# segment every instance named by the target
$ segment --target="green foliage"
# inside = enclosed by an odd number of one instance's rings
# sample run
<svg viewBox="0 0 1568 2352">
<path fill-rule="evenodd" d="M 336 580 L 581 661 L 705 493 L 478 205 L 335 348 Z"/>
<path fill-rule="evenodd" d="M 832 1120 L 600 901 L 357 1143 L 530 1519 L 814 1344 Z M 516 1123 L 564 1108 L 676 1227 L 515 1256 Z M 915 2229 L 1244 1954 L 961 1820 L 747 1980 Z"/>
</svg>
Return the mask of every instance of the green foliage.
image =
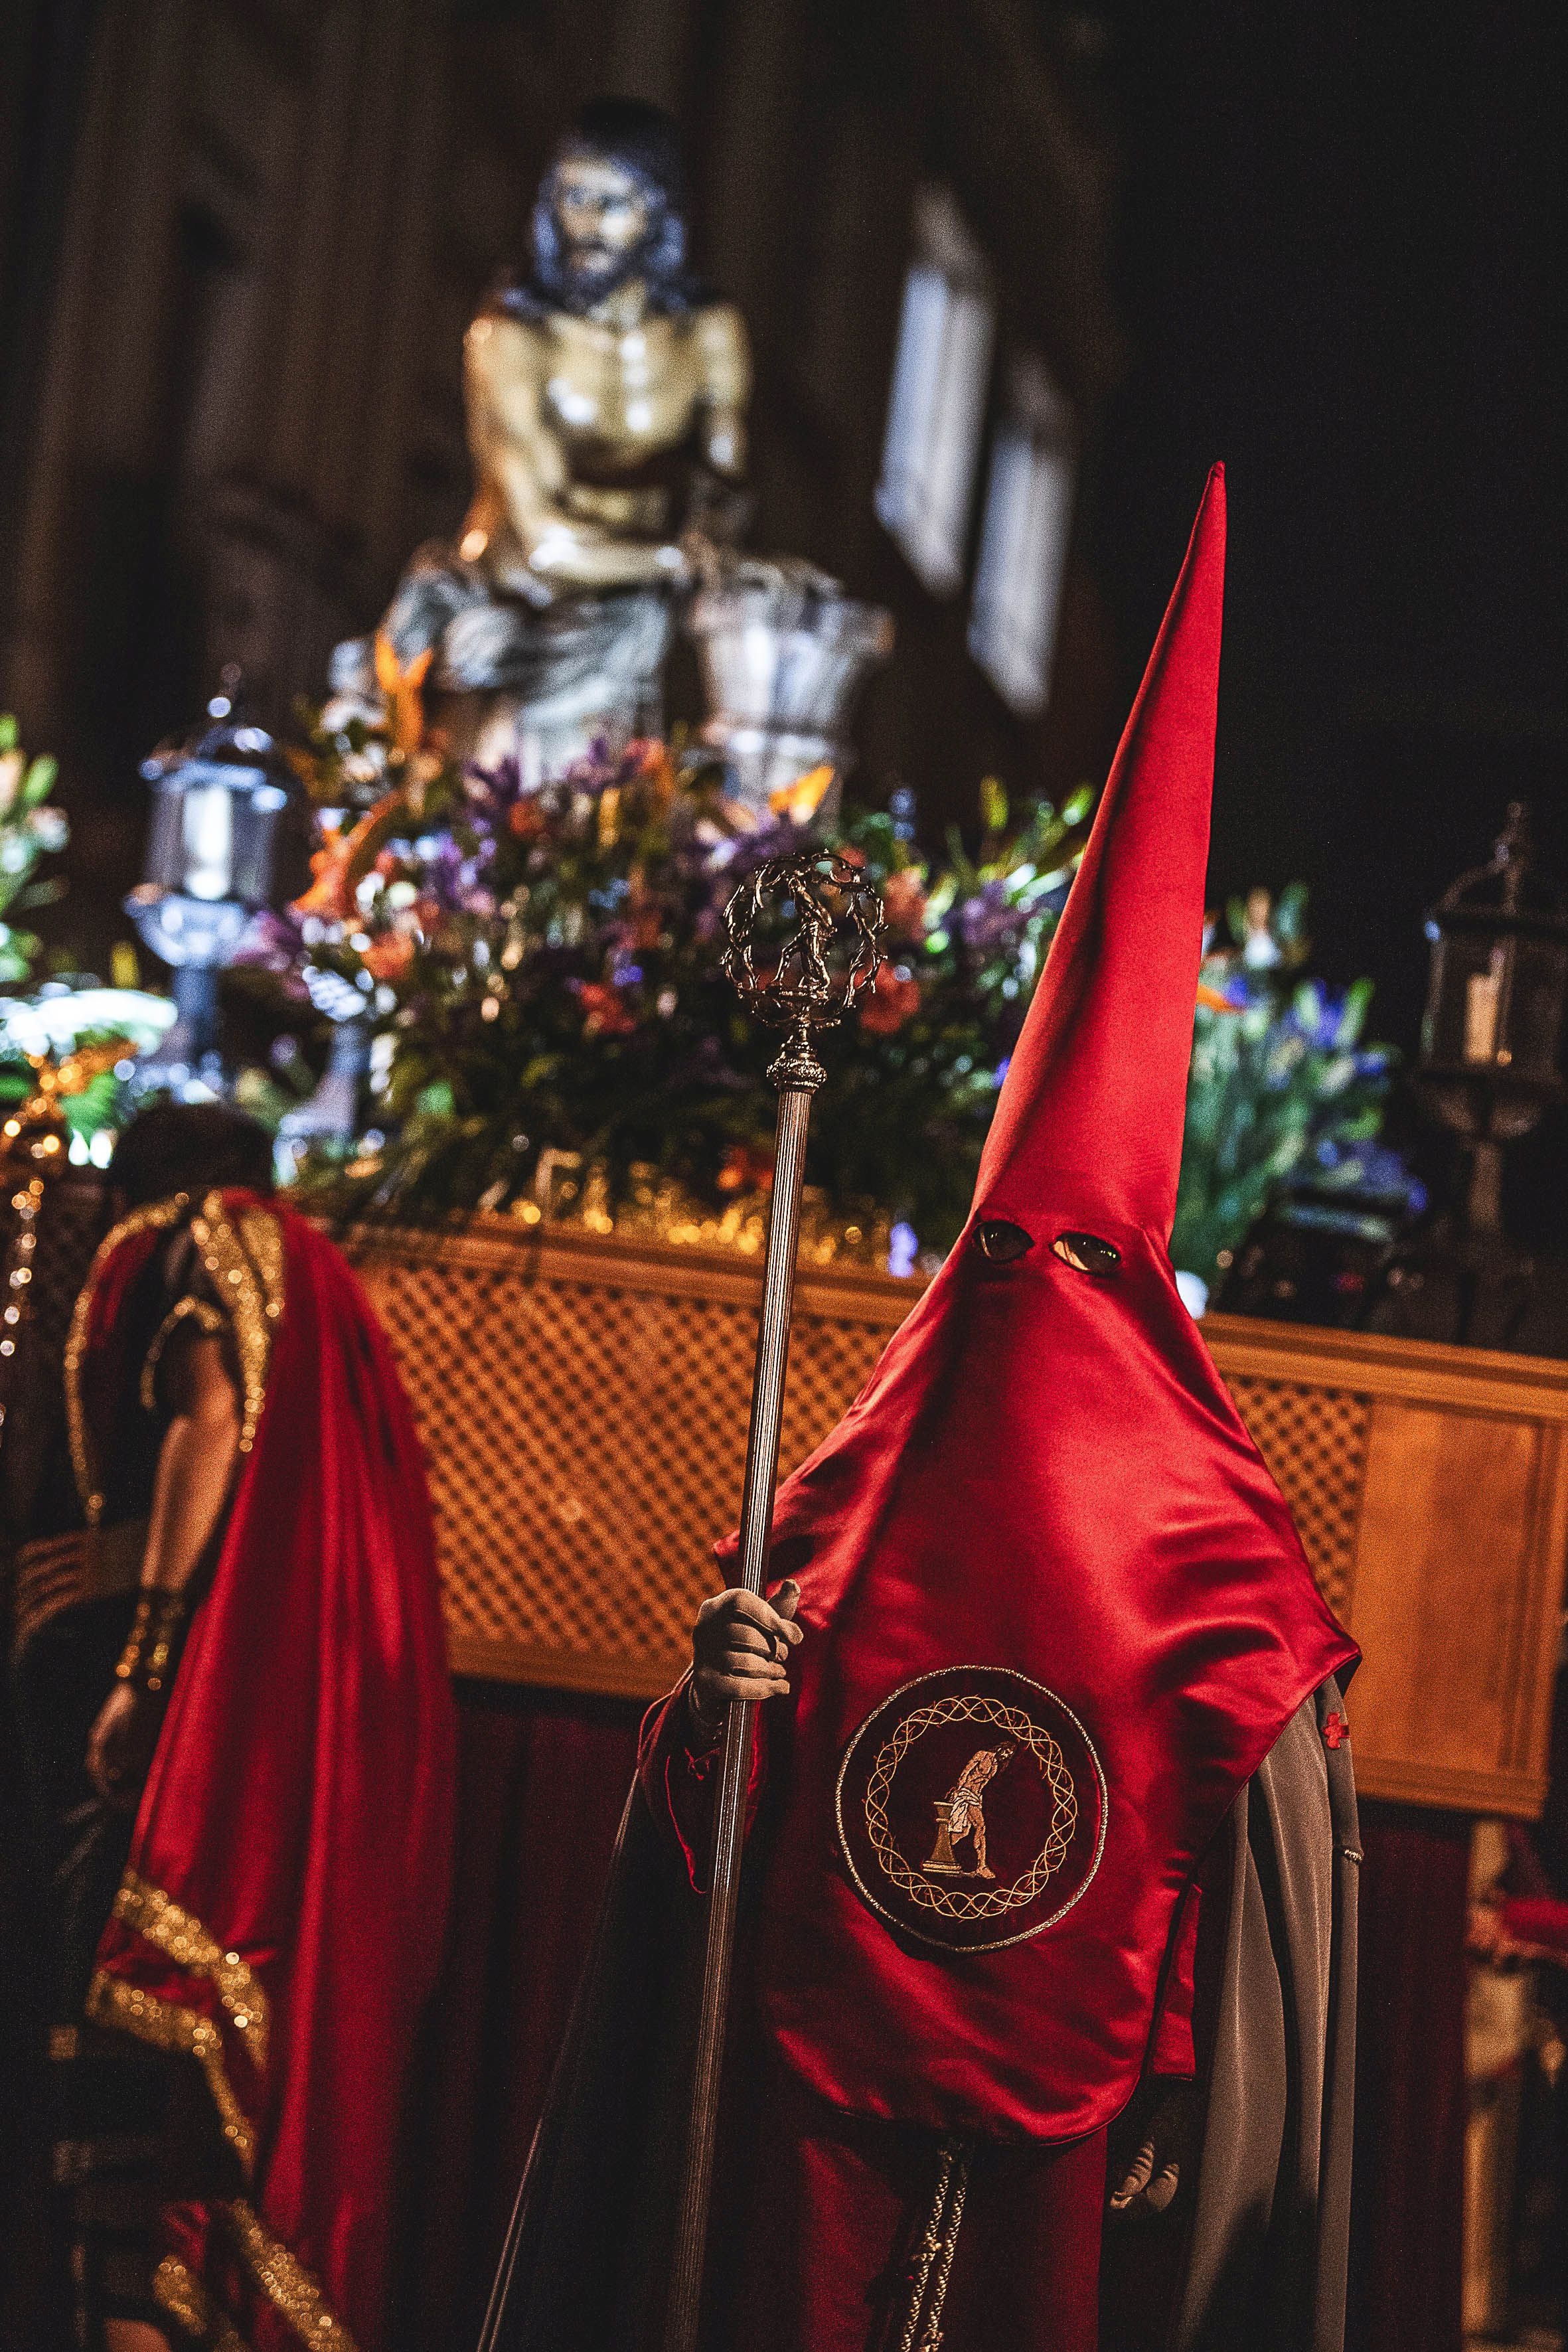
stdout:
<svg viewBox="0 0 1568 2352">
<path fill-rule="evenodd" d="M 1305 888 L 1295 884 L 1273 903 L 1260 891 L 1226 910 L 1231 945 L 1209 951 L 1203 961 L 1188 1088 L 1184 1148 L 1172 1250 L 1173 1263 L 1212 1283 L 1259 1213 L 1287 1185 L 1309 1176 L 1324 1186 L 1351 1188 L 1362 1173 L 1354 1148 L 1376 1136 L 1394 1063 L 1392 1048 L 1362 1044 L 1373 986 L 1363 980 L 1339 992 L 1297 974 L 1307 953 Z"/>
<path fill-rule="evenodd" d="M 63 813 L 47 804 L 58 774 L 56 761 L 44 755 L 29 760 L 20 746 L 17 724 L 13 715 L 0 714 L 0 985 L 26 982 L 41 951 L 41 941 L 31 929 L 15 926 L 13 913 L 37 908 L 59 898 L 65 886 L 57 879 L 33 879 L 39 858 L 65 848 L 69 831 Z"/>
</svg>

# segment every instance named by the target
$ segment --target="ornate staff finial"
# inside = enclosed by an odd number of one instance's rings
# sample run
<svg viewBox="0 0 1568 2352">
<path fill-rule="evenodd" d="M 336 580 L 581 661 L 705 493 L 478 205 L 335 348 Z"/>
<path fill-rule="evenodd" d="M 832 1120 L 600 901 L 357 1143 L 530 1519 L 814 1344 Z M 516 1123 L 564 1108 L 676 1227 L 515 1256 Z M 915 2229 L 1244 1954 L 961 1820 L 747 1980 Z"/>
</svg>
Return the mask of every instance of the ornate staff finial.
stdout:
<svg viewBox="0 0 1568 2352">
<path fill-rule="evenodd" d="M 860 868 L 845 856 L 826 847 L 769 861 L 736 890 L 726 910 L 725 973 L 755 1017 L 791 1033 L 768 1074 L 775 1087 L 816 1091 L 827 1075 L 813 1051 L 812 1033 L 838 1024 L 879 971 L 884 915 L 879 895 Z M 770 915 L 777 918 L 783 936 L 759 938 Z"/>
<path fill-rule="evenodd" d="M 766 1583 L 808 1128 L 814 1094 L 827 1076 L 812 1048 L 813 1032 L 840 1023 L 878 971 L 883 910 L 879 895 L 856 863 L 829 849 L 814 849 L 767 862 L 737 889 L 727 908 L 725 971 L 751 1012 L 789 1033 L 768 1074 L 779 1092 L 775 1150 L 736 1573 L 738 1585 L 760 1596 Z M 729 1706 L 720 1776 L 687 2133 L 674 2233 L 663 2352 L 696 2352 L 730 1979 L 754 1731 L 754 1705 L 736 1699 Z"/>
</svg>

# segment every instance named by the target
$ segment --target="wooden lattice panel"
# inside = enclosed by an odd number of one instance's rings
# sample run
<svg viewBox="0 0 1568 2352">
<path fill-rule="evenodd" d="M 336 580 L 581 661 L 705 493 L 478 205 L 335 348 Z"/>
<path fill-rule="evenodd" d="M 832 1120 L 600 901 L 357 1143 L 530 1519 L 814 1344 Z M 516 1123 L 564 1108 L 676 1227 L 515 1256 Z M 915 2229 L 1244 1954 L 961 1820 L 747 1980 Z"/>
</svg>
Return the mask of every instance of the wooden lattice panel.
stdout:
<svg viewBox="0 0 1568 2352">
<path fill-rule="evenodd" d="M 632 1696 L 667 1688 L 683 1663 L 696 1602 L 714 1583 L 710 1543 L 735 1523 L 741 1494 L 760 1281 L 756 1265 L 552 1230 L 546 1239 L 495 1220 L 445 1235 L 378 1234 L 355 1252 L 407 1380 L 430 1458 L 454 1667 L 465 1674 Z M 1210 1317 L 1205 1340 L 1290 1506 L 1321 1589 L 1366 1654 L 1351 1696 L 1359 1783 L 1369 1795 L 1523 1814 L 1540 1809 L 1568 1518 L 1568 1367 L 1410 1342 Z M 806 1273 L 799 1279 L 782 1451 L 788 1470 L 834 1425 L 911 1303 L 915 1286 L 877 1276 Z"/>
<path fill-rule="evenodd" d="M 1227 1382 L 1248 1431 L 1287 1500 L 1321 1591 L 1336 1614 L 1348 1618 L 1353 1593 L 1358 1521 L 1372 1417 L 1372 1398 L 1363 1392 L 1286 1381 L 1232 1374 Z"/>
<path fill-rule="evenodd" d="M 557 1240 L 530 1246 L 507 1237 L 374 1254 L 361 1264 L 409 1387 L 429 1458 L 454 1658 L 461 1667 L 571 1686 L 639 1691 L 667 1686 L 684 1656 L 696 1604 L 716 1581 L 710 1546 L 736 1522 L 742 1478 L 757 1310 L 754 1276 L 625 1251 L 597 1257 Z M 832 1426 L 865 1379 L 908 1303 L 909 1290 L 846 1278 L 799 1285 L 781 1451 L 782 1468 L 792 1468 Z"/>
</svg>

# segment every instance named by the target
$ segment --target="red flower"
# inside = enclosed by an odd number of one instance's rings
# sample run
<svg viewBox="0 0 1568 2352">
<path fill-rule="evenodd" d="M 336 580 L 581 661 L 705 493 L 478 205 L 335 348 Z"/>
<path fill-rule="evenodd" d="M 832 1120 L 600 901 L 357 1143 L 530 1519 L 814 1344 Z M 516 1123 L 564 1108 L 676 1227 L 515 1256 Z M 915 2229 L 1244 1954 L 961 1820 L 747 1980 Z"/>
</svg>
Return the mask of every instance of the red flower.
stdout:
<svg viewBox="0 0 1568 2352">
<path fill-rule="evenodd" d="M 584 1011 L 584 1034 L 617 1036 L 631 1034 L 637 1028 L 637 1021 L 618 990 L 608 984 L 578 982 L 577 992 Z"/>
<path fill-rule="evenodd" d="M 771 1190 L 773 1173 L 772 1158 L 743 1143 L 736 1143 L 727 1151 L 716 1181 L 718 1188 L 723 1193 L 740 1193 Z"/>
<path fill-rule="evenodd" d="M 393 930 L 374 940 L 361 951 L 361 963 L 375 981 L 388 982 L 400 979 L 406 971 L 414 957 L 414 941 L 408 934 Z"/>
<path fill-rule="evenodd" d="M 901 973 L 888 963 L 880 965 L 870 992 L 860 999 L 860 1023 L 867 1031 L 882 1036 L 894 1034 L 917 1013 L 921 1000 L 919 982 L 911 976 Z"/>
</svg>

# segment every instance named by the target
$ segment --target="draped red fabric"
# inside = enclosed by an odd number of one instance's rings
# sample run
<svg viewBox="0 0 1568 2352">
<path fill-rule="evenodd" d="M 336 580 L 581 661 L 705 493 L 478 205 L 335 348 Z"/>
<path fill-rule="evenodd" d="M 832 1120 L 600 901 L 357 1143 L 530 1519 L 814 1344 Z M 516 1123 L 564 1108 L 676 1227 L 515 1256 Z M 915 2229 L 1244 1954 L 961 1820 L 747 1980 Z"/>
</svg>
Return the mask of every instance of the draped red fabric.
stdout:
<svg viewBox="0 0 1568 2352">
<path fill-rule="evenodd" d="M 398 2266 L 403 2277 L 390 2331 L 395 2352 L 472 2352 L 510 2207 L 590 1939 L 638 1739 L 639 1704 L 459 1683 L 459 1820 L 456 1887 L 447 1959 L 432 2010 L 405 2148 Z M 1461 2218 L 1463 1934 L 1468 1825 L 1446 1816 L 1370 1804 L 1363 1808 L 1362 2022 L 1349 2342 L 1361 2352 L 1458 2352 Z M 916 2208 L 929 2193 L 929 2150 L 917 2142 L 908 2200 Z M 0 2323 L 4 2352 L 38 2352 L 39 2336 Z M 999 2280 L 1019 2276 L 1006 2243 L 993 2259 Z M 1117 2340 L 1148 2352 L 1150 2335 L 1131 2326 Z M 781 2161 L 782 2115 L 770 2137 L 770 2160 Z M 764 2224 L 771 2243 L 778 2224 L 776 2196 Z"/>
<path fill-rule="evenodd" d="M 1202 929 L 1224 569 L 1225 488 L 1217 467 L 1005 1086 L 965 1234 L 841 1424 L 779 1494 L 773 1568 L 803 1586 L 791 1781 L 764 1865 L 758 1984 L 776 2046 L 811 2090 L 846 2111 L 1002 2138 L 1067 2139 L 1103 2126 L 1127 2102 L 1144 2062 L 1174 1913 L 1197 1857 L 1299 1704 L 1356 1651 L 1318 1596 L 1290 1517 L 1177 1294 L 1166 1246 L 1175 1192 Z M 932 1847 L 932 1804 L 963 1768 L 993 1771 L 983 1801 L 1002 1867 L 996 1886 Z M 1021 1229 L 1023 1250 L 1002 1262 L 979 1245 L 998 1220 Z M 1066 1260 L 1052 1244 L 1071 1234 L 1095 1237 L 1102 1272 Z M 979 1807 L 940 1815 L 968 1835 Z"/>
<path fill-rule="evenodd" d="M 296 1214 L 272 1209 L 282 1236 L 282 1299 L 255 1444 L 239 1485 L 211 1591 L 195 1617 L 137 1822 L 127 1880 L 100 1947 L 91 2013 L 199 2063 L 234 2159 L 236 2194 L 169 2206 L 158 2299 L 190 2326 L 225 2314 L 254 2352 L 379 2347 L 400 2105 L 413 2035 L 443 1948 L 453 1828 L 454 1723 L 422 1456 L 386 1344 L 353 1275 L 333 1247 Z M 119 1283 L 100 1266 L 88 1348 L 111 1348 Z M 225 1214 L 254 1216 L 265 1204 L 226 1194 Z"/>
</svg>

